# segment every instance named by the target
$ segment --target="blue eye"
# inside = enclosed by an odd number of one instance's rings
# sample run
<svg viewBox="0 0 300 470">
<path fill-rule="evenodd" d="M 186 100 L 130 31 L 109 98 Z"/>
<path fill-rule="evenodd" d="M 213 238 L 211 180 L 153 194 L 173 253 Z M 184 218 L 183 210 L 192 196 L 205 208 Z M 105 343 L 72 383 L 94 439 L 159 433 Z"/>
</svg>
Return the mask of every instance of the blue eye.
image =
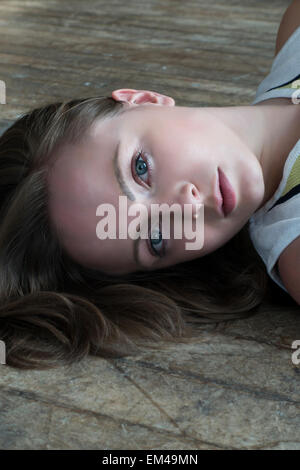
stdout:
<svg viewBox="0 0 300 470">
<path fill-rule="evenodd" d="M 147 170 L 147 163 L 143 160 L 142 160 L 140 156 L 136 159 L 136 170 L 139 176 L 144 174 Z M 142 173 L 139 173 L 140 172 Z"/>
<path fill-rule="evenodd" d="M 147 158 L 142 151 L 139 151 L 137 155 L 134 159 L 134 174 L 137 175 L 137 176 L 139 180 L 144 182 L 145 183 L 149 186 L 151 185 L 151 179 L 152 171 L 151 166 Z M 141 177 L 146 174 L 147 176 L 147 172 L 149 174 L 148 178 L 145 180 Z M 148 181 L 150 175 L 150 182 L 148 182 Z"/>
<path fill-rule="evenodd" d="M 162 235 L 160 230 L 155 230 L 152 237 L 150 237 L 150 239 L 151 251 L 155 253 L 153 254 L 156 256 L 162 256 L 161 252 L 164 248 L 164 242 L 162 238 Z M 155 247 L 155 246 L 159 246 L 161 243 L 161 249 L 157 250 Z"/>
</svg>

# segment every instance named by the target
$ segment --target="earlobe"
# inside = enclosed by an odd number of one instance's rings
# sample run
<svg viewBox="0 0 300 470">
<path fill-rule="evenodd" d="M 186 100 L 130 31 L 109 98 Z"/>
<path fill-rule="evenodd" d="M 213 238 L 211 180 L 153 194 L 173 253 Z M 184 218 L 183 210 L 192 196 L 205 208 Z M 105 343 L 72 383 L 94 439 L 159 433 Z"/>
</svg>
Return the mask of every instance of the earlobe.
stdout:
<svg viewBox="0 0 300 470">
<path fill-rule="evenodd" d="M 175 100 L 168 96 L 153 91 L 147 90 L 123 89 L 119 89 L 113 91 L 111 95 L 114 100 L 124 102 L 131 104 L 139 105 L 140 104 L 156 104 L 164 106 L 175 106 Z"/>
</svg>

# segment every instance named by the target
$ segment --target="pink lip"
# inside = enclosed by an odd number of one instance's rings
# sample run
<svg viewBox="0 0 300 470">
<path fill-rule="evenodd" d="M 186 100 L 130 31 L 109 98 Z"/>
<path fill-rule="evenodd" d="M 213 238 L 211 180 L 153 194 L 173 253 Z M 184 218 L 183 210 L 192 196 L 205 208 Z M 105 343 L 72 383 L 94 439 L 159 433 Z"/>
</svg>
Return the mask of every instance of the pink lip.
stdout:
<svg viewBox="0 0 300 470">
<path fill-rule="evenodd" d="M 236 197 L 233 189 L 225 174 L 224 174 L 220 168 L 218 168 L 219 178 L 219 188 L 221 196 L 223 201 L 222 210 L 225 216 L 227 216 L 232 212 L 236 205 Z"/>
</svg>

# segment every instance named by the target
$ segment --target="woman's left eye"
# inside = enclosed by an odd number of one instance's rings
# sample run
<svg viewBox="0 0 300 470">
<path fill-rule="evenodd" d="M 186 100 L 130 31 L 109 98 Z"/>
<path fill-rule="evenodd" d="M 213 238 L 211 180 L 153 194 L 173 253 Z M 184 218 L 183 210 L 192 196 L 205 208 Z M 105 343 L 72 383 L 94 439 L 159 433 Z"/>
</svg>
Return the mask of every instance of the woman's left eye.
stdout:
<svg viewBox="0 0 300 470">
<path fill-rule="evenodd" d="M 162 239 L 162 234 L 160 229 L 155 232 L 154 231 L 154 236 L 149 237 L 148 241 L 150 249 L 150 251 L 154 256 L 163 257 L 166 251 L 166 244 L 165 240 Z M 158 247 L 160 244 L 160 248 L 155 248 L 156 244 Z"/>
<path fill-rule="evenodd" d="M 149 164 L 148 160 L 145 156 L 142 151 L 139 151 L 137 155 L 133 160 L 134 169 L 134 173 L 138 178 L 144 182 L 149 186 L 151 185 L 151 168 Z M 146 181 L 141 177 L 148 174 L 146 173 L 150 173 L 149 174 L 148 178 L 146 178 Z M 150 181 L 148 181 L 149 176 L 150 176 Z"/>
</svg>

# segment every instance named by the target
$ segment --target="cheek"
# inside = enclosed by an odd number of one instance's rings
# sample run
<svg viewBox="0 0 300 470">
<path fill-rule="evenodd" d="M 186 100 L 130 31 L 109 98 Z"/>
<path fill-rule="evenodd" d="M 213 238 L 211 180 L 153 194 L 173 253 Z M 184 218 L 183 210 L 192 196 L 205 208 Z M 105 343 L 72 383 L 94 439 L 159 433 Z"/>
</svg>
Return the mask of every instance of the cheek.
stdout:
<svg viewBox="0 0 300 470">
<path fill-rule="evenodd" d="M 181 239 L 171 239 L 172 247 L 172 251 L 174 254 L 174 262 L 187 261 L 210 253 L 216 250 L 219 246 L 223 244 L 224 236 L 220 230 L 209 228 L 211 227 L 204 227 L 204 233 L 200 232 L 196 237 L 196 229 L 195 229 L 187 235 L 183 230 L 183 235 Z M 201 248 L 198 247 L 202 244 Z"/>
</svg>

